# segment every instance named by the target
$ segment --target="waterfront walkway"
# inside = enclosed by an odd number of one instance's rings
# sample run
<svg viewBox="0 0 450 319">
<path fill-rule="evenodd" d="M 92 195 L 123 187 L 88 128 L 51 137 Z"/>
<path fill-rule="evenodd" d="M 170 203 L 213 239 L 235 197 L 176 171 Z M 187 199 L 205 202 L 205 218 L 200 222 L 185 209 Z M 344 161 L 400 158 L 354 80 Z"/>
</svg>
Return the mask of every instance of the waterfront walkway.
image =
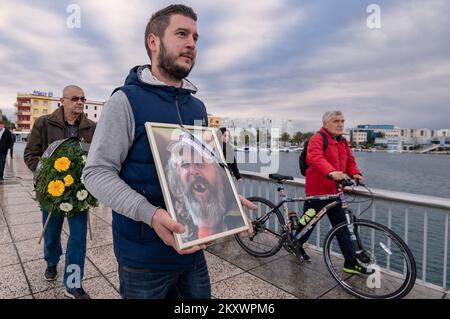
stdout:
<svg viewBox="0 0 450 319">
<path fill-rule="evenodd" d="M 42 230 L 41 215 L 38 206 L 33 200 L 32 175 L 22 161 L 23 145 L 16 143 L 14 160 L 9 159 L 5 171 L 5 181 L 0 182 L 0 299 L 24 298 L 31 299 L 65 298 L 62 286 L 62 272 L 63 262 L 59 263 L 58 280 L 54 282 L 44 281 L 45 262 L 43 258 L 43 244 L 38 245 L 38 239 Z M 213 298 L 232 298 L 277 299 L 300 298 L 353 298 L 338 286 L 326 269 L 321 254 L 309 249 L 313 262 L 301 264 L 283 250 L 271 258 L 260 259 L 250 256 L 239 247 L 233 238 L 228 238 L 213 245 L 205 252 L 211 277 Z M 83 286 L 92 298 L 119 299 L 117 265 L 112 246 L 111 221 L 111 210 L 101 204 L 99 207 L 91 211 L 91 219 L 93 238 L 88 240 L 85 275 Z M 446 293 L 417 284 L 407 298 L 450 298 Z M 64 253 L 67 240 L 67 224 L 62 237 Z"/>
</svg>

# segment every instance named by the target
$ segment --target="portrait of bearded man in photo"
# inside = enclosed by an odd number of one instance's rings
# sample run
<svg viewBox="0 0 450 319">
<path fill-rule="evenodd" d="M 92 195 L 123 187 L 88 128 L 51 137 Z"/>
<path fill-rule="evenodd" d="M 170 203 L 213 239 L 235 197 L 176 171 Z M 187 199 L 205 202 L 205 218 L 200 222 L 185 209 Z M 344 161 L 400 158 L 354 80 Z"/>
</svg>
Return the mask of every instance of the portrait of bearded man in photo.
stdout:
<svg viewBox="0 0 450 319">
<path fill-rule="evenodd" d="M 166 176 L 178 222 L 182 223 L 187 228 L 182 237 L 183 241 L 190 241 L 226 231 L 230 226 L 224 221 L 228 211 L 239 210 L 234 201 L 229 201 L 230 196 L 233 196 L 232 189 L 227 180 L 226 169 L 217 163 L 213 150 L 207 144 L 197 143 L 193 141 L 192 135 L 186 133 L 179 136 L 178 140 L 170 142 L 167 149 L 170 153 L 170 157 L 165 168 Z M 244 226 L 243 222 L 237 226 Z"/>
</svg>

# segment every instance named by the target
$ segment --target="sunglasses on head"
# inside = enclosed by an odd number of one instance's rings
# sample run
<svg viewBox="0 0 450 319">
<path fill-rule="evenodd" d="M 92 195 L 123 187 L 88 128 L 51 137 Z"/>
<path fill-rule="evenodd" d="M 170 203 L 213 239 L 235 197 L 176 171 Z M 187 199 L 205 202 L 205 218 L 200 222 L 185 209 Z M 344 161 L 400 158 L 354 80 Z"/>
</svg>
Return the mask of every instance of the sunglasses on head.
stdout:
<svg viewBox="0 0 450 319">
<path fill-rule="evenodd" d="M 86 102 L 87 99 L 83 96 L 83 97 L 72 96 L 74 97 L 68 98 L 69 97 L 65 97 L 63 98 L 68 99 L 72 101 L 73 102 L 77 102 L 79 100 L 82 102 Z"/>
</svg>

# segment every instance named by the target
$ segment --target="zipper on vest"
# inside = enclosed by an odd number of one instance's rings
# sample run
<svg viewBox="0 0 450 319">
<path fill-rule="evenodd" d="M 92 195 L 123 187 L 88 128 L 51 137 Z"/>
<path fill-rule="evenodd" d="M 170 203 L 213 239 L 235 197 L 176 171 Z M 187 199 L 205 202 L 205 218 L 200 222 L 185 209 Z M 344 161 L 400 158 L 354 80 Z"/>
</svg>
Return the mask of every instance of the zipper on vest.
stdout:
<svg viewBox="0 0 450 319">
<path fill-rule="evenodd" d="M 185 127 L 183 125 L 183 123 L 179 107 L 178 98 L 179 94 L 177 91 L 175 98 L 175 103 L 177 111 L 178 119 L 179 119 L 179 123 L 181 127 Z"/>
</svg>

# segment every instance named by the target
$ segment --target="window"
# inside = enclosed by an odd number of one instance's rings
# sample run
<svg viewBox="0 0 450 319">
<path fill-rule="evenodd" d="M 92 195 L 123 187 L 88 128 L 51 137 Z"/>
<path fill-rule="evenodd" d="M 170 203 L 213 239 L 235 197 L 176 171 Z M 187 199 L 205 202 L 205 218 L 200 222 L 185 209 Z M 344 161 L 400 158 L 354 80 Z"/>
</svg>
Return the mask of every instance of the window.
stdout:
<svg viewBox="0 0 450 319">
<path fill-rule="evenodd" d="M 97 110 L 97 106 L 96 107 L 95 105 L 94 110 Z"/>
<path fill-rule="evenodd" d="M 39 105 L 38 100 L 33 100 L 33 105 L 38 105 L 38 103 Z"/>
<path fill-rule="evenodd" d="M 97 118 L 97 114 L 94 114 L 94 118 Z"/>
<path fill-rule="evenodd" d="M 85 109 L 88 110 L 88 105 L 85 105 Z"/>
<path fill-rule="evenodd" d="M 43 105 L 46 106 L 48 106 L 48 101 L 43 101 Z"/>
</svg>

